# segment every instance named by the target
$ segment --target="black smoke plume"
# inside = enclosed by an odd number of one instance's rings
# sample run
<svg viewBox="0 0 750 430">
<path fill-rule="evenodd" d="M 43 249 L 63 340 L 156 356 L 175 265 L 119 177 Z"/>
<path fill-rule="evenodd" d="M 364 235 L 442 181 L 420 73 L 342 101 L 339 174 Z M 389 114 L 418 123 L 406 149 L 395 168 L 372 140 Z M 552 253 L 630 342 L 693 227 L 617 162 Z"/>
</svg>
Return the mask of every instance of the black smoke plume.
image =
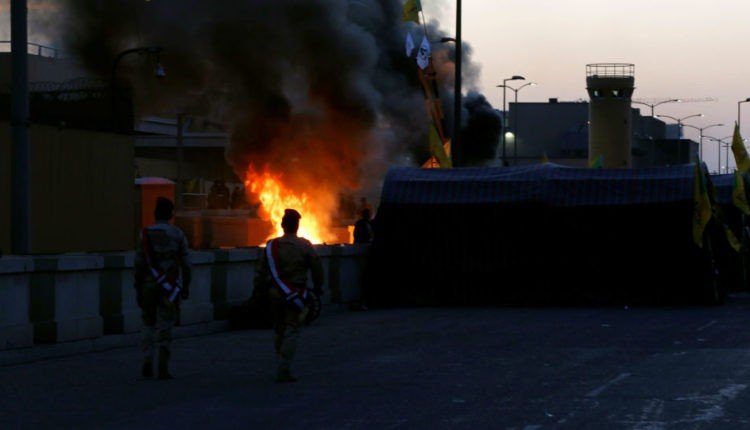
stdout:
<svg viewBox="0 0 750 430">
<path fill-rule="evenodd" d="M 118 52 L 138 46 L 164 47 L 159 59 L 168 73 L 164 80 L 153 79 L 154 58 L 144 55 L 129 56 L 118 67 L 118 76 L 127 77 L 135 88 L 140 113 L 187 112 L 225 124 L 231 131 L 231 143 L 226 157 L 240 178 L 251 164 L 256 168 L 285 173 L 291 184 L 302 189 L 312 183 L 339 190 L 366 188 L 376 189 L 386 167 L 395 163 L 420 164 L 426 160 L 428 119 L 413 60 L 404 55 L 405 32 L 410 31 L 419 44 L 423 27 L 401 21 L 401 0 L 58 0 L 63 3 L 65 30 L 68 46 L 90 69 L 108 77 Z M 472 119 L 474 114 L 486 112 L 477 108 L 475 98 L 467 97 L 464 114 L 466 131 L 465 151 L 474 161 L 491 152 L 471 147 L 485 148 L 497 131 L 474 130 L 487 122 Z M 448 130 L 452 127 L 453 44 L 433 44 Z M 470 61 L 470 47 L 464 46 L 464 88 L 472 89 L 479 68 Z M 433 21 L 429 26 L 430 40 L 437 40 L 444 34 Z"/>
</svg>

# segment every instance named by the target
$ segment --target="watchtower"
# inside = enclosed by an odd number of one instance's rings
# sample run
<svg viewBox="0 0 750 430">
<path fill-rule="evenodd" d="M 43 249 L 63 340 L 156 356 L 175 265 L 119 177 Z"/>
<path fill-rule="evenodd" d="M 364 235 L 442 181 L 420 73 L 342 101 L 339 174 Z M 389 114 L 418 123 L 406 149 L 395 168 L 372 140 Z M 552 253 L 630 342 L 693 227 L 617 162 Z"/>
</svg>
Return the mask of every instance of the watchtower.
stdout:
<svg viewBox="0 0 750 430">
<path fill-rule="evenodd" d="M 631 167 L 632 161 L 631 154 L 632 138 L 631 99 L 634 89 L 634 64 L 622 63 L 600 63 L 586 65 L 587 83 L 587 90 L 590 97 L 589 112 L 589 150 L 588 157 L 590 165 L 601 157 L 602 167 L 609 168 L 626 168 Z"/>
</svg>

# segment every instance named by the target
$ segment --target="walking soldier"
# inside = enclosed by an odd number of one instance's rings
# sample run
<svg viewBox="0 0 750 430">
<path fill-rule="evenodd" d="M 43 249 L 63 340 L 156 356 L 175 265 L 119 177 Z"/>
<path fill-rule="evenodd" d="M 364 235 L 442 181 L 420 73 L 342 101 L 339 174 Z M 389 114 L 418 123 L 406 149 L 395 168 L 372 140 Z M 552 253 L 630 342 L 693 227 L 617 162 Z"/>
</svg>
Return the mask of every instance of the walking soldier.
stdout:
<svg viewBox="0 0 750 430">
<path fill-rule="evenodd" d="M 158 345 L 158 379 L 172 379 L 169 368 L 171 333 L 177 317 L 179 302 L 188 298 L 191 278 L 191 267 L 189 259 L 187 239 L 180 229 L 168 223 L 173 216 L 174 206 L 169 199 L 158 197 L 155 212 L 156 223 L 143 229 L 140 238 L 140 245 L 136 248 L 135 267 L 135 286 L 138 305 L 142 309 L 143 331 L 143 344 L 144 358 L 142 368 L 142 377 L 153 377 L 153 361 Z"/>
<path fill-rule="evenodd" d="M 308 270 L 312 273 L 313 291 L 319 296 L 323 294 L 322 287 L 324 280 L 323 268 L 318 255 L 309 240 L 297 236 L 301 215 L 296 210 L 286 209 L 281 224 L 285 235 L 269 241 L 261 258 L 259 271 L 254 281 L 254 288 L 270 288 L 269 292 L 275 329 L 275 349 L 278 361 L 276 382 L 293 382 L 297 380 L 291 373 L 291 363 L 296 351 L 296 346 L 300 328 L 309 310 L 310 295 L 306 289 Z"/>
</svg>

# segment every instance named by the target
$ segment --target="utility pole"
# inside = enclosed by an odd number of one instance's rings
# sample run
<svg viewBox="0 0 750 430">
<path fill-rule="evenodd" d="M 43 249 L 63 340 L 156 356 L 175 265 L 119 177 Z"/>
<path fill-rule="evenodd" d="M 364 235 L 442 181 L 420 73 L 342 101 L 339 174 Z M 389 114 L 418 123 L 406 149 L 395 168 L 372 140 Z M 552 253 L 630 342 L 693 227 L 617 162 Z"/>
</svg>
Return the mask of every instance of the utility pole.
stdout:
<svg viewBox="0 0 750 430">
<path fill-rule="evenodd" d="M 30 157 L 30 149 L 28 135 L 29 118 L 28 65 L 27 0 L 11 0 L 11 70 L 12 74 L 11 129 L 12 146 L 11 157 L 11 253 L 24 255 L 30 253 L 31 235 L 30 224 L 30 172 L 31 168 Z"/>
<path fill-rule="evenodd" d="M 461 128 L 462 96 L 461 90 L 462 84 L 461 74 L 462 52 L 461 11 L 461 0 L 457 0 L 456 17 L 455 69 L 454 102 L 454 134 L 451 146 L 451 151 L 452 165 L 455 167 L 460 167 L 462 163 L 462 149 L 460 140 Z"/>
</svg>

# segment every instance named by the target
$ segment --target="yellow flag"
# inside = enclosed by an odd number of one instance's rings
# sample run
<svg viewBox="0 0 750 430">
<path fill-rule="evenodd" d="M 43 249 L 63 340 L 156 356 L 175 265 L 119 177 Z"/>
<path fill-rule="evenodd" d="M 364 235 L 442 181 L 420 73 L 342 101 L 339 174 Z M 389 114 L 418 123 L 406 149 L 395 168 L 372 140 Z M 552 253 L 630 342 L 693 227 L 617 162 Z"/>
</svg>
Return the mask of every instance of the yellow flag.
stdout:
<svg viewBox="0 0 750 430">
<path fill-rule="evenodd" d="M 700 163 L 696 161 L 695 166 L 695 174 L 693 188 L 693 239 L 695 244 L 701 248 L 703 245 L 703 233 L 712 215 L 712 211 L 710 202 Z"/>
<path fill-rule="evenodd" d="M 732 193 L 732 197 L 734 205 L 745 215 L 750 215 L 750 204 L 748 203 L 746 191 L 745 191 L 743 175 L 739 171 L 735 171 L 733 188 Z"/>
<path fill-rule="evenodd" d="M 406 1 L 403 7 L 402 20 L 405 22 L 412 21 L 418 24 L 420 23 L 419 17 L 419 13 L 422 9 L 421 5 L 420 0 L 406 0 Z"/>
<path fill-rule="evenodd" d="M 742 250 L 742 245 L 730 228 L 725 224 L 724 225 L 725 235 L 730 246 L 737 252 L 741 252 Z"/>
<path fill-rule="evenodd" d="M 603 155 L 600 154 L 597 158 L 589 162 L 589 168 L 599 168 L 599 169 L 603 168 Z"/>
<path fill-rule="evenodd" d="M 542 158 L 541 163 L 544 164 L 550 163 L 550 161 L 547 155 L 546 150 L 543 154 Z"/>
<path fill-rule="evenodd" d="M 747 173 L 750 169 L 750 159 L 747 152 L 740 134 L 739 127 L 737 123 L 735 123 L 733 138 L 731 148 L 736 161 L 737 169 L 742 173 Z"/>
<path fill-rule="evenodd" d="M 441 139 L 435 126 L 431 123 L 429 131 L 429 146 L 430 152 L 433 157 L 437 159 L 441 167 L 446 168 L 452 167 L 451 160 L 446 152 L 445 146 Z"/>
</svg>

